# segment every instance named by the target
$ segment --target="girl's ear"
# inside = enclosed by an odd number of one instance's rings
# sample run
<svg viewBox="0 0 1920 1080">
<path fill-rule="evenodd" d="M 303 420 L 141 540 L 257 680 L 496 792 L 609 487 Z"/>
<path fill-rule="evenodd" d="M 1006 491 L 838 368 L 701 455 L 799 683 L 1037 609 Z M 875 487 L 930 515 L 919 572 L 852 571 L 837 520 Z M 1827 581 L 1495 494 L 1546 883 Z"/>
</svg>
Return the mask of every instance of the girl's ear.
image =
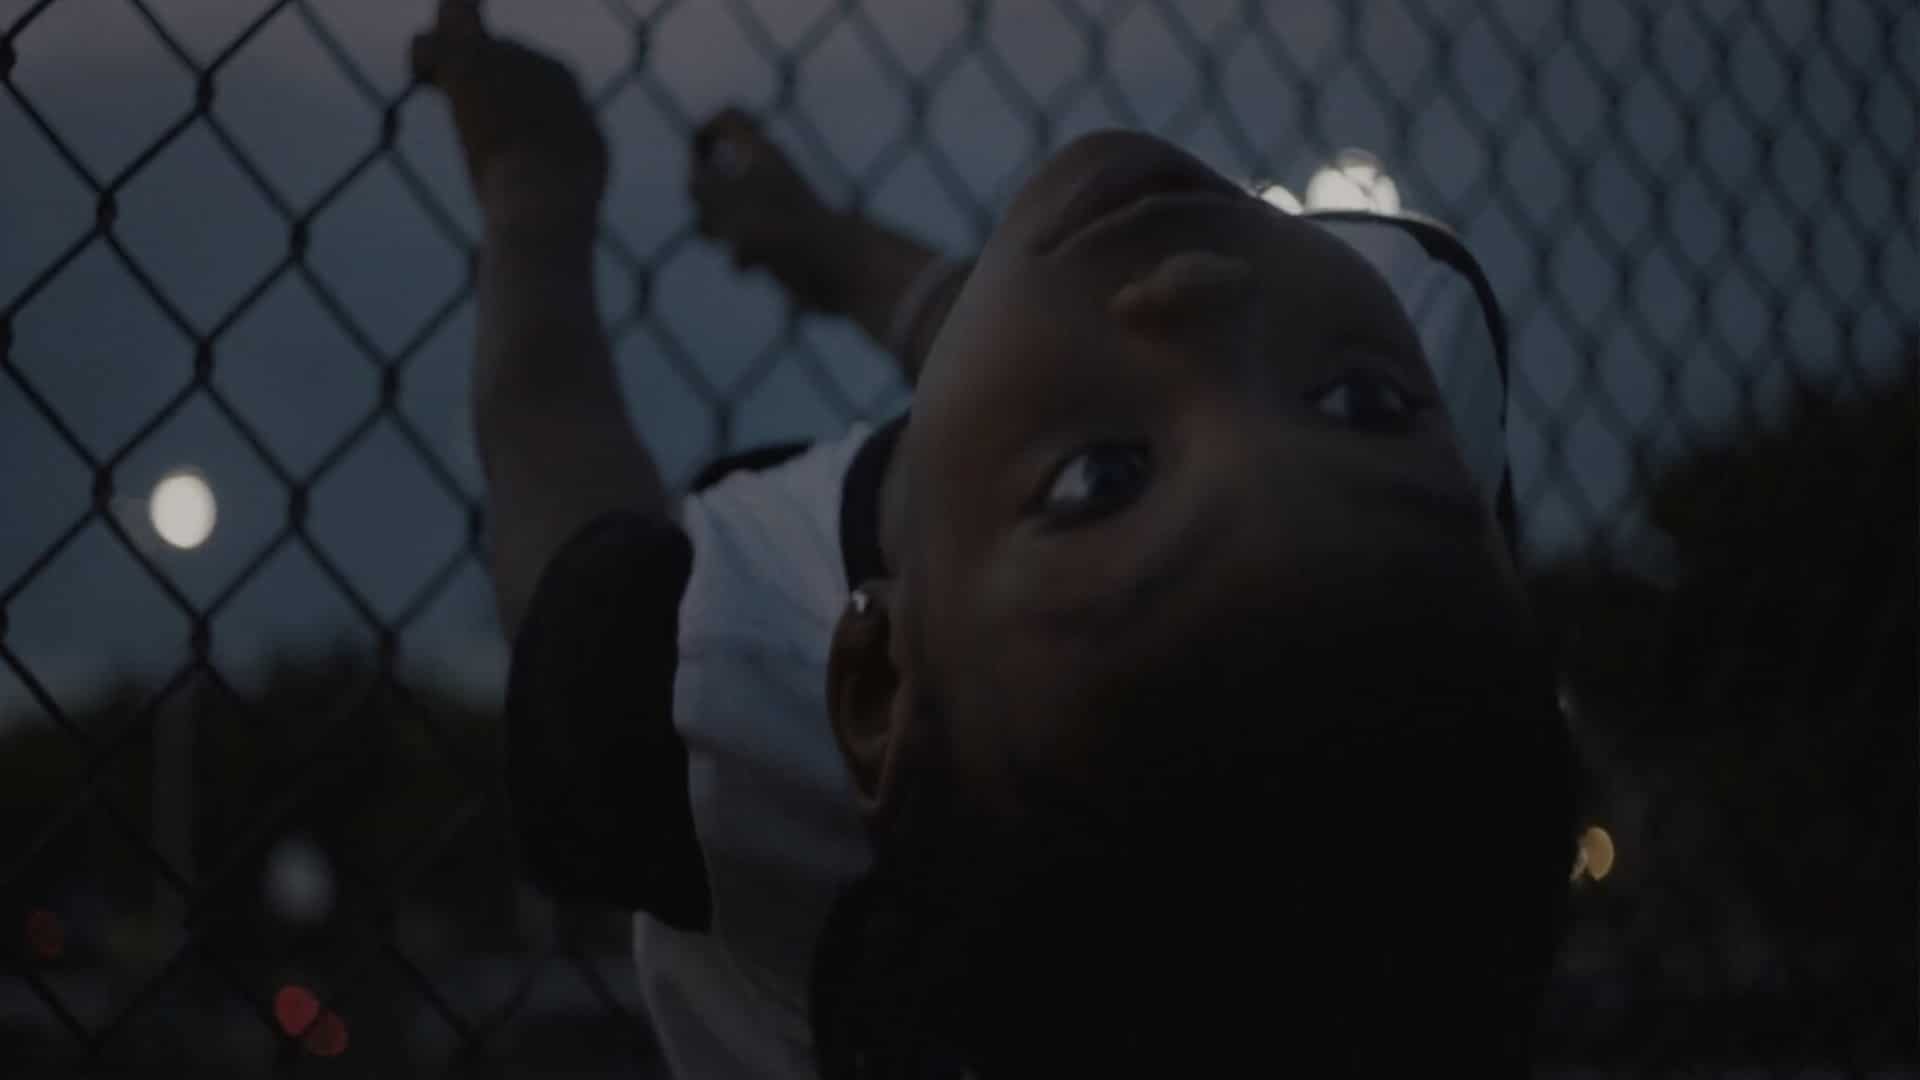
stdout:
<svg viewBox="0 0 1920 1080">
<path fill-rule="evenodd" d="M 855 590 L 835 629 L 827 670 L 827 702 L 834 735 L 852 777 L 863 816 L 872 821 L 891 800 L 893 769 L 909 709 L 902 688 L 906 680 L 895 664 L 892 640 L 894 629 L 891 582 L 876 579 Z"/>
</svg>

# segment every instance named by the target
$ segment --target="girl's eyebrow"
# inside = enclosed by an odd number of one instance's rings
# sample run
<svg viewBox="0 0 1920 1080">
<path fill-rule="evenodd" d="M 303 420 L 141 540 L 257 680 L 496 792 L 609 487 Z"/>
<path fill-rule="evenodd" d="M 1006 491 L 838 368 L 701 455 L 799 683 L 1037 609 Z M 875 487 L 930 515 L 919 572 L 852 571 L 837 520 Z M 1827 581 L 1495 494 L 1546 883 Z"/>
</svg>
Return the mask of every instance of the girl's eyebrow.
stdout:
<svg viewBox="0 0 1920 1080">
<path fill-rule="evenodd" d="M 1441 392 L 1434 373 L 1420 348 L 1401 341 L 1395 341 L 1392 336 L 1369 331 L 1357 334 L 1344 334 L 1334 339 L 1331 354 L 1345 360 L 1356 360 L 1362 357 L 1369 358 L 1382 369 L 1397 375 L 1415 377 L 1422 386 L 1420 397 L 1431 397 Z"/>
</svg>

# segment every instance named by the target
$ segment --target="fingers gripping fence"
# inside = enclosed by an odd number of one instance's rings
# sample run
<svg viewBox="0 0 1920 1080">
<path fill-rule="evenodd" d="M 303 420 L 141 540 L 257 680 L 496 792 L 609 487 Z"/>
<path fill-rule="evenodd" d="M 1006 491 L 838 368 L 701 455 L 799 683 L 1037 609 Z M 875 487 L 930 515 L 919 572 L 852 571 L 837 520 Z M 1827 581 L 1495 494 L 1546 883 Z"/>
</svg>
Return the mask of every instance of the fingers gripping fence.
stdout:
<svg viewBox="0 0 1920 1080">
<path fill-rule="evenodd" d="M 747 103 L 829 198 L 970 252 L 1027 169 L 1073 134 L 1109 124 L 1160 131 L 1231 174 L 1283 184 L 1312 205 L 1342 148 L 1370 151 L 1406 206 L 1451 225 L 1487 268 L 1507 314 L 1514 355 L 1508 440 L 1531 577 L 1568 654 L 1571 713 L 1595 769 L 1591 814 L 1617 844 L 1618 870 L 1578 882 L 1579 918 L 1549 1009 L 1542 1067 L 1638 1076 L 1692 1065 L 1859 1069 L 1913 1065 L 1913 456 L 1920 14 L 1900 3 L 1333 3 L 614 1 L 494 5 L 491 19 L 576 64 L 618 162 L 599 248 L 601 298 L 637 426 L 682 484 L 713 454 L 886 413 L 905 391 L 882 357 L 843 326 L 790 310 L 761 277 L 737 277 L 693 233 L 681 189 L 691 131 L 722 103 Z M 199 1072 L 652 1069 L 617 914 L 550 907 L 513 883 L 496 778 L 498 645 L 486 603 L 482 494 L 462 411 L 476 224 L 443 111 L 404 76 L 405 42 L 430 16 L 424 5 L 166 0 L 0 2 L 0 578 L 0 915 L 10 969 L 0 985 L 0 1061 L 29 1075 L 188 1062 Z M 150 482 L 180 464 L 198 466 L 221 500 L 204 549 L 184 551 Z"/>
</svg>

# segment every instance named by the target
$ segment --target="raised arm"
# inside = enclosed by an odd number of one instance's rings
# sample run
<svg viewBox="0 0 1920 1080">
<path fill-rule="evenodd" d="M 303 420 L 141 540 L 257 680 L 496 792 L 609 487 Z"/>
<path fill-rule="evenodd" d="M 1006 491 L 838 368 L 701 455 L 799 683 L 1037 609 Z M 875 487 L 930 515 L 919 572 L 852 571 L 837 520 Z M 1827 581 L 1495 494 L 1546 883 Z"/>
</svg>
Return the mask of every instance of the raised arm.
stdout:
<svg viewBox="0 0 1920 1080">
<path fill-rule="evenodd" d="M 778 148 L 743 111 L 728 108 L 706 123 L 696 135 L 690 185 L 701 231 L 728 247 L 740 269 L 765 268 L 805 307 L 848 318 L 894 356 L 908 382 L 914 382 L 937 329 L 965 277 L 969 263 L 949 261 L 917 238 L 873 220 L 827 207 Z"/>
<path fill-rule="evenodd" d="M 493 578 L 500 617 L 510 638 L 516 633 L 541 572 L 562 544 L 592 520 L 613 509 L 663 510 L 666 498 L 656 469 L 626 413 L 596 306 L 592 277 L 593 240 L 607 174 L 607 148 L 572 74 L 559 62 L 486 33 L 472 0 L 443 0 L 435 27 L 413 43 L 416 73 L 446 94 L 485 223 L 477 286 L 477 342 L 472 387 L 472 417 L 487 487 Z"/>
</svg>

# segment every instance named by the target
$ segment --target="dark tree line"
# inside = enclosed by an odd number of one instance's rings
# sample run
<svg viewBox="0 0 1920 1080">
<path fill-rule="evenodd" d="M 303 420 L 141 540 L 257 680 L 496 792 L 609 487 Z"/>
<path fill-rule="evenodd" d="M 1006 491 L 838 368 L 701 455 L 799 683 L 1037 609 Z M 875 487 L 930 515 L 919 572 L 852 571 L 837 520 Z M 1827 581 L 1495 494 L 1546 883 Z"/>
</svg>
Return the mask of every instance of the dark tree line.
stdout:
<svg viewBox="0 0 1920 1080">
<path fill-rule="evenodd" d="M 1920 784 L 1916 673 L 1916 399 L 1911 365 L 1903 379 L 1848 396 L 1806 392 L 1782 421 L 1694 453 L 1656 473 L 1647 504 L 1652 521 L 1671 542 L 1671 572 L 1658 584 L 1593 559 L 1551 567 L 1535 579 L 1539 606 L 1561 643 L 1579 733 L 1592 761 L 1594 816 L 1614 829 L 1621 850 L 1616 875 L 1582 891 L 1580 943 L 1603 955 L 1589 964 L 1620 988 L 1588 1012 L 1567 1017 L 1568 1038 L 1629 1060 L 1667 1049 L 1696 1059 L 1915 1062 L 1917 1013 L 1916 786 Z M 1581 1029 L 1607 1019 L 1610 1038 Z"/>
</svg>

